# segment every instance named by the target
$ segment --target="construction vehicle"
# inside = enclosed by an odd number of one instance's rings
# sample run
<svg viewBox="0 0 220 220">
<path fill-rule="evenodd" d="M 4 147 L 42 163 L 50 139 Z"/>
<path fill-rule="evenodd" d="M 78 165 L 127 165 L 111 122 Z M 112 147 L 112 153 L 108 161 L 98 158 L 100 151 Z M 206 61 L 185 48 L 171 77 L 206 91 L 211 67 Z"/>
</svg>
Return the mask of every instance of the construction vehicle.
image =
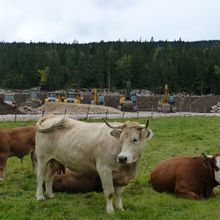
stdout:
<svg viewBox="0 0 220 220">
<path fill-rule="evenodd" d="M 32 106 L 33 107 L 38 107 L 42 105 L 42 101 L 45 99 L 45 94 L 43 95 L 42 93 L 41 95 L 40 87 L 34 87 L 30 89 L 30 98 L 26 100 L 26 104 L 28 104 Z"/>
<path fill-rule="evenodd" d="M 4 97 L 4 103 L 8 104 L 9 105 L 13 105 L 15 102 L 15 94 L 11 93 L 7 94 L 5 94 Z"/>
<path fill-rule="evenodd" d="M 136 92 L 132 90 L 130 81 L 127 81 L 126 86 L 124 93 L 125 94 L 121 94 L 120 96 L 118 109 L 122 111 L 137 111 L 136 98 L 137 100 L 136 93 Z"/>
<path fill-rule="evenodd" d="M 175 101 L 175 97 L 173 95 L 169 95 L 169 91 L 168 86 L 166 83 L 164 89 L 164 94 L 161 100 L 158 101 L 158 112 L 167 113 L 174 113 L 176 112 Z"/>
<path fill-rule="evenodd" d="M 63 101 L 64 101 L 65 97 L 66 96 L 62 93 L 64 92 L 52 91 L 54 92 L 49 92 L 48 94 L 48 98 L 45 99 L 45 103 L 50 103 L 52 102 L 59 103 Z"/>
<path fill-rule="evenodd" d="M 14 107 L 14 106 L 19 107 L 30 97 L 30 93 L 20 91 L 18 92 L 8 92 L 4 93 L 4 100 L 3 98 L 4 103 L 5 103 Z"/>
<path fill-rule="evenodd" d="M 99 94 L 97 93 L 101 93 L 96 90 L 98 89 L 93 89 L 92 92 L 92 97 L 91 104 L 98 105 L 105 105 L 105 99 L 104 94 Z"/>
<path fill-rule="evenodd" d="M 69 103 L 81 104 L 80 103 L 80 98 L 81 100 L 80 95 L 80 93 L 78 92 L 70 91 L 68 92 L 67 93 L 67 97 L 64 101 L 64 102 Z"/>
<path fill-rule="evenodd" d="M 80 92 L 81 91 L 77 91 L 75 94 L 75 98 L 74 103 L 79 104 L 81 103 L 82 98 Z"/>
<path fill-rule="evenodd" d="M 96 89 L 92 89 L 92 97 L 91 104 L 95 105 L 98 104 L 98 99 L 97 90 Z"/>
<path fill-rule="evenodd" d="M 75 97 L 75 96 L 74 92 L 67 92 L 67 98 L 63 101 L 66 103 L 74 103 Z"/>
</svg>

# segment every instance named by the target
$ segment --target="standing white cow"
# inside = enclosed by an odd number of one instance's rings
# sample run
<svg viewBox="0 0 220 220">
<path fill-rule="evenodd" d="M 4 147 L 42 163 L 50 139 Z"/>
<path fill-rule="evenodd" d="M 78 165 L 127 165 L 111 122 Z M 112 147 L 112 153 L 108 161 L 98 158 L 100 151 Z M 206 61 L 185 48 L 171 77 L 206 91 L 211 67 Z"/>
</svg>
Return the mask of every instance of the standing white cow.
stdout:
<svg viewBox="0 0 220 220">
<path fill-rule="evenodd" d="M 46 192 L 50 198 L 54 197 L 52 187 L 53 178 L 55 173 L 48 165 L 51 160 L 56 160 L 65 166 L 80 174 L 90 174 L 99 175 L 102 183 L 103 190 L 107 200 L 107 205 L 106 207 L 107 213 L 114 213 L 114 209 L 112 203 L 112 198 L 115 192 L 116 196 L 116 208 L 123 209 L 121 195 L 123 186 L 127 185 L 130 179 L 134 178 L 135 174 L 137 160 L 138 162 L 144 149 L 146 139 L 149 140 L 153 134 L 151 130 L 147 128 L 149 124 L 143 125 L 136 122 L 128 122 L 115 126 L 106 123 L 87 123 L 78 121 L 62 116 L 44 117 L 38 120 L 36 125 L 37 129 L 36 140 L 36 154 L 38 162 L 37 185 L 37 189 L 36 194 L 37 200 L 44 200 L 42 184 L 45 180 Z"/>
</svg>

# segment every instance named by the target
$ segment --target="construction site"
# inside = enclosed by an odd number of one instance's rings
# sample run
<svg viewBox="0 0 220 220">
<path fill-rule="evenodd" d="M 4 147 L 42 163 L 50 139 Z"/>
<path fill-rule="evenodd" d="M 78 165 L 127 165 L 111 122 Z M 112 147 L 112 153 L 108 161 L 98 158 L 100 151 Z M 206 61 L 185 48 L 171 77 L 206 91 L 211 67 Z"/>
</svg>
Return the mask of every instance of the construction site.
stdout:
<svg viewBox="0 0 220 220">
<path fill-rule="evenodd" d="M 25 114 L 41 114 L 42 112 L 49 113 L 60 113 L 67 112 L 70 114 L 86 114 L 89 110 L 89 113 L 100 114 L 106 113 L 106 111 L 110 114 L 118 114 L 122 112 L 133 112 L 154 111 L 163 113 L 188 112 L 206 113 L 213 112 L 220 112 L 220 96 L 215 96 L 211 95 L 207 96 L 199 96 L 183 94 L 170 94 L 169 91 L 168 85 L 164 86 L 163 94 L 154 94 L 153 92 L 146 90 L 136 90 L 132 89 L 130 84 L 128 81 L 126 87 L 123 91 L 110 91 L 98 89 L 84 90 L 52 91 L 48 92 L 39 90 L 39 88 L 34 88 L 27 91 L 9 91 L 1 90 L 0 95 L 0 114 Z"/>
</svg>

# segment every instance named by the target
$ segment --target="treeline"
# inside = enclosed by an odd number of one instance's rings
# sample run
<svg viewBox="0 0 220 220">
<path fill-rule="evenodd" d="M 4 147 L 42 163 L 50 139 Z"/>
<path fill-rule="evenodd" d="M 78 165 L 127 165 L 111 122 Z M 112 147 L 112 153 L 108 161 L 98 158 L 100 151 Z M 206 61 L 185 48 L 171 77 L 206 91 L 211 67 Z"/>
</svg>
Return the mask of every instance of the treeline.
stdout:
<svg viewBox="0 0 220 220">
<path fill-rule="evenodd" d="M 123 42 L 119 41 L 115 42 L 106 42 L 82 44 L 75 43 L 71 44 L 51 43 L 0 43 L 0 88 L 26 89 L 40 85 L 44 89 L 49 90 L 73 88 L 102 88 L 121 89 L 125 88 L 126 82 L 129 79 L 133 88 L 145 89 L 160 92 L 167 82 L 172 92 L 185 92 L 193 94 L 220 94 L 220 41 L 210 41 L 184 42 L 180 40 L 172 42 L 163 41 L 155 42 Z"/>
</svg>

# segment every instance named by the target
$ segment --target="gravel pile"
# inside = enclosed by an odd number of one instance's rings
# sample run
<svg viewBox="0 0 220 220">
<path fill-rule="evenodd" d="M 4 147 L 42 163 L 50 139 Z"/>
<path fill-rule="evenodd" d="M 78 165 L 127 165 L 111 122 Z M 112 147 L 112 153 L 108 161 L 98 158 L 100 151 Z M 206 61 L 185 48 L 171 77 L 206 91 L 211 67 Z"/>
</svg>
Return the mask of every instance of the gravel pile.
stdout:
<svg viewBox="0 0 220 220">
<path fill-rule="evenodd" d="M 121 114 L 121 111 L 111 107 L 98 105 L 79 104 L 67 103 L 47 103 L 40 107 L 40 111 L 43 109 L 45 113 L 62 113 L 66 112 L 68 114 L 73 114 L 77 115 L 82 114 L 87 114 L 88 110 L 90 114 L 103 114 L 107 112 L 107 110 L 109 114 Z"/>
</svg>

